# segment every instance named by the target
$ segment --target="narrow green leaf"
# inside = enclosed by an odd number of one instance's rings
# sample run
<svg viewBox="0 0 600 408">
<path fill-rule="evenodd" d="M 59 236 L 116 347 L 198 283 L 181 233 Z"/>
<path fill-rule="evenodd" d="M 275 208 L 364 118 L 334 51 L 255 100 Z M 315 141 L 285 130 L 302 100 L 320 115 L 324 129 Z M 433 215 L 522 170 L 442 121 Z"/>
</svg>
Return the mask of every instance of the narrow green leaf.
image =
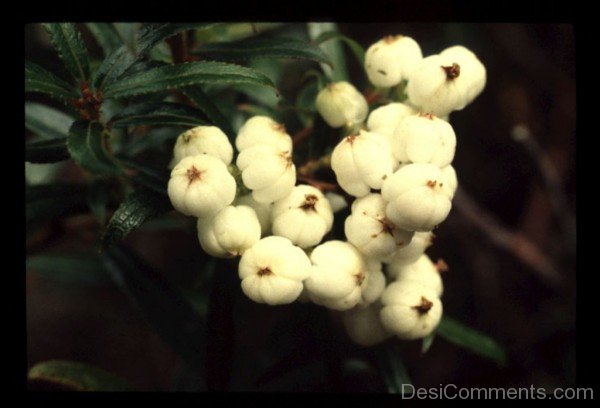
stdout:
<svg viewBox="0 0 600 408">
<path fill-rule="evenodd" d="M 110 119 L 110 124 L 115 128 L 142 125 L 187 126 L 192 127 L 207 124 L 206 117 L 204 113 L 200 110 L 190 106 L 182 104 L 170 102 L 156 102 L 152 103 L 143 103 L 129 106 Z"/>
<path fill-rule="evenodd" d="M 102 89 L 112 83 L 123 74 L 126 70 L 132 66 L 135 61 L 133 54 L 129 50 L 125 44 L 116 49 L 106 57 L 94 74 L 93 83 L 94 88 L 98 89 Z"/>
<path fill-rule="evenodd" d="M 386 384 L 389 393 L 396 394 L 401 394 L 403 391 L 403 385 L 408 385 L 412 383 L 407 370 L 400 356 L 397 346 L 397 340 L 392 339 L 373 348 L 380 368 L 381 374 Z"/>
<path fill-rule="evenodd" d="M 123 379 L 102 369 L 89 365 L 77 362 L 58 360 L 51 360 L 46 362 L 38 363 L 29 370 L 28 380 L 48 384 L 61 388 L 82 391 L 133 391 L 132 387 Z"/>
<path fill-rule="evenodd" d="M 236 134 L 227 119 L 220 110 L 205 93 L 200 86 L 185 87 L 181 90 L 195 105 L 205 113 L 207 117 L 229 137 L 229 140 L 233 142 L 235 140 Z"/>
<path fill-rule="evenodd" d="M 431 347 L 435 338 L 435 332 L 433 332 L 427 336 L 422 340 L 422 344 L 421 353 L 423 354 L 427 353 L 427 352 Z"/>
<path fill-rule="evenodd" d="M 74 120 L 72 117 L 60 111 L 45 105 L 28 101 L 25 105 L 25 127 L 32 132 L 44 139 L 53 139 L 66 138 L 70 127 Z"/>
<path fill-rule="evenodd" d="M 166 142 L 169 142 L 169 152 L 173 145 L 171 141 L 177 137 L 187 129 L 180 127 L 158 127 L 151 129 L 141 137 L 133 139 L 125 147 L 123 153 L 129 156 L 134 156 L 149 149 L 160 149 L 164 146 Z"/>
<path fill-rule="evenodd" d="M 29 61 L 25 61 L 25 92 L 38 92 L 46 94 L 59 99 L 68 101 L 79 97 L 79 95 L 74 87 L 43 68 Z"/>
<path fill-rule="evenodd" d="M 104 51 L 104 55 L 107 56 L 110 54 L 122 45 L 123 45 L 123 41 L 115 27 L 112 23 L 86 23 L 87 27 L 95 38 L 98 43 Z"/>
<path fill-rule="evenodd" d="M 340 40 L 331 40 L 320 45 L 320 47 L 333 63 L 333 68 L 325 64 L 321 64 L 323 71 L 330 81 L 336 82 L 349 80 L 349 74 L 346 65 L 345 55 Z M 337 24 L 332 22 L 325 22 L 321 23 L 308 23 L 308 30 L 311 40 L 314 40 L 324 33 L 329 32 L 339 32 Z"/>
<path fill-rule="evenodd" d="M 120 246 L 116 246 L 108 249 L 104 254 L 104 261 L 111 276 L 115 282 L 124 292 L 128 294 L 160 336 L 173 348 L 196 373 L 204 374 L 204 352 L 205 322 L 203 318 L 196 313 L 183 296 L 160 275 L 153 270 L 136 255 Z"/>
<path fill-rule="evenodd" d="M 89 171 L 96 174 L 120 174 L 121 170 L 116 164 L 108 155 L 104 148 L 102 138 L 104 137 L 103 128 L 99 123 L 81 120 L 74 122 L 70 129 L 67 145 L 70 155 L 80 166 Z"/>
<path fill-rule="evenodd" d="M 33 142 L 26 144 L 25 155 L 25 161 L 33 163 L 53 163 L 69 159 L 70 157 L 67 147 L 67 143 L 66 139 L 52 139 L 50 140 L 44 140 Z"/>
<path fill-rule="evenodd" d="M 339 40 L 344 42 L 348 47 L 356 58 L 360 66 L 363 67 L 365 58 L 365 51 L 363 47 L 357 42 L 335 31 L 331 31 L 323 33 L 313 40 L 317 44 L 321 44 L 326 42 L 330 40 Z"/>
<path fill-rule="evenodd" d="M 506 365 L 507 361 L 507 357 L 504 348 L 493 339 L 484 334 L 477 331 L 449 317 L 443 316 L 441 321 L 437 329 L 437 333 L 442 337 L 449 341 L 459 346 L 467 349 L 478 355 L 491 359 L 500 365 Z"/>
<path fill-rule="evenodd" d="M 89 77 L 89 60 L 87 50 L 80 33 L 73 23 L 48 23 L 43 25 L 50 36 L 52 42 L 64 64 L 73 76 L 75 78 L 81 81 L 87 81 Z"/>
<path fill-rule="evenodd" d="M 308 42 L 292 37 L 255 37 L 238 41 L 213 43 L 204 44 L 197 48 L 194 53 L 200 56 L 204 59 L 235 62 L 261 58 L 281 58 L 306 59 L 331 65 L 331 62 L 326 54 L 318 47 Z"/>
<path fill-rule="evenodd" d="M 140 163 L 121 154 L 118 158 L 122 164 L 130 169 L 135 170 L 135 174 L 132 178 L 135 184 L 141 185 L 155 192 L 167 196 L 167 186 L 170 175 L 170 173 L 166 167 L 160 169 L 151 167 L 145 164 Z"/>
<path fill-rule="evenodd" d="M 127 196 L 114 213 L 102 237 L 102 246 L 107 247 L 121 240 L 127 235 L 137 228 L 149 219 L 162 214 L 172 209 L 172 206 L 167 196 L 145 189 L 138 189 Z"/>
<path fill-rule="evenodd" d="M 94 286 L 108 283 L 110 280 L 105 267 L 102 261 L 98 255 L 94 253 L 70 253 L 68 254 L 44 254 L 29 256 L 26 260 L 26 269 L 44 277 L 61 283 L 88 286 Z"/>
<path fill-rule="evenodd" d="M 251 83 L 276 88 L 270 79 L 256 70 L 236 65 L 211 61 L 207 62 L 193 62 L 159 67 L 123 78 L 113 83 L 105 89 L 105 97 L 118 98 L 163 91 L 169 89 L 176 89 L 198 84 L 214 82 L 219 83 Z"/>
<path fill-rule="evenodd" d="M 217 23 L 146 23 L 141 26 L 138 36 L 137 52 L 139 56 L 142 56 L 151 50 L 156 45 L 162 41 L 183 31 L 201 28 L 208 28 L 215 25 Z"/>
<path fill-rule="evenodd" d="M 26 223 L 28 228 L 35 225 L 69 214 L 83 213 L 87 211 L 85 185 L 58 184 L 26 186 Z"/>
</svg>

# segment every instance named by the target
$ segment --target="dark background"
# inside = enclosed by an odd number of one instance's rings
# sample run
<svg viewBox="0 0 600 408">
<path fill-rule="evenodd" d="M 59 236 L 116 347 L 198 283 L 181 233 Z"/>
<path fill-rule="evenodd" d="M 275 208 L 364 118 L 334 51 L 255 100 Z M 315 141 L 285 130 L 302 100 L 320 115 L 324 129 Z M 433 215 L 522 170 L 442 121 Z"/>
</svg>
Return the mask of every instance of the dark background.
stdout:
<svg viewBox="0 0 600 408">
<path fill-rule="evenodd" d="M 492 336 L 509 350 L 509 364 L 505 369 L 437 338 L 429 352 L 421 357 L 419 342 L 401 342 L 401 351 L 415 386 L 430 386 L 452 383 L 462 386 L 511 386 L 562 387 L 575 385 L 575 256 L 574 252 L 575 164 L 575 44 L 572 26 L 564 24 L 339 24 L 342 32 L 366 47 L 386 34 L 404 33 L 418 40 L 425 56 L 459 43 L 474 51 L 487 68 L 487 84 L 483 93 L 465 109 L 450 116 L 459 141 L 454 162 L 462 189 L 446 222 L 436 232 L 436 244 L 427 251 L 432 258 L 443 257 L 451 268 L 444 277 L 445 291 L 443 298 L 445 313 Z M 66 359 L 90 363 L 119 375 L 141 390 L 170 390 L 176 376 L 192 390 L 196 379 L 184 369 L 178 356 L 163 342 L 128 299 L 110 282 L 85 286 L 66 284 L 27 270 L 27 341 L 28 367 L 47 359 Z M 310 333 L 323 327 L 310 316 L 314 310 L 300 305 L 271 307 L 255 304 L 242 295 L 238 284 L 233 295 L 234 353 L 230 390 L 291 389 L 284 385 L 256 385 L 257 363 L 263 354 L 285 353 L 286 341 L 295 336 L 309 355 L 315 339 Z M 203 261 L 194 231 L 145 229 L 132 233 L 125 241 L 166 278 L 181 285 L 201 285 L 188 273 Z M 94 243 L 100 227 L 90 214 L 58 219 L 27 240 L 27 253 L 71 251 L 87 248 Z M 37 26 L 28 25 L 25 32 L 26 57 L 57 73 L 61 64 Z M 366 383 L 363 377 L 344 374 L 346 382 L 332 385 L 339 390 L 383 391 L 379 383 Z M 359 360 L 365 353 L 346 339 L 337 319 L 333 317 L 335 338 L 345 355 Z M 535 144 L 523 145 L 511 137 L 513 127 L 520 123 L 529 129 Z M 65 181 L 81 181 L 81 173 L 74 165 L 59 176 Z M 298 335 L 285 322 L 300 321 L 298 315 L 307 318 Z M 331 390 L 330 386 L 296 384 L 292 389 Z M 319 365 L 308 363 L 304 376 L 320 376 Z M 348 56 L 352 77 L 359 77 L 361 68 Z M 549 189 L 542 176 L 549 176 L 554 184 Z"/>
</svg>

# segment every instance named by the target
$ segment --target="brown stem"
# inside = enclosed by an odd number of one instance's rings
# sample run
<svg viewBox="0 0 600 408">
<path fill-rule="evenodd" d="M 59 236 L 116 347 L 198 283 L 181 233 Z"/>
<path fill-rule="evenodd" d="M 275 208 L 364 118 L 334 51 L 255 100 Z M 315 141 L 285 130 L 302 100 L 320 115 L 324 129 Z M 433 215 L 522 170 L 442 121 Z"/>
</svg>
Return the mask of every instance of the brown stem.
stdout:
<svg viewBox="0 0 600 408">
<path fill-rule="evenodd" d="M 538 247 L 535 243 L 531 241 L 520 231 L 513 231 L 504 225 L 460 188 L 456 192 L 454 199 L 455 207 L 460 215 L 469 222 L 481 230 L 490 241 L 498 247 L 504 249 L 529 267 L 538 277 L 551 286 L 556 287 L 560 286 L 564 280 L 557 269 L 554 267 L 553 260 Z"/>
<path fill-rule="evenodd" d="M 292 139 L 294 147 L 300 144 L 308 138 L 312 133 L 313 129 L 313 125 L 309 125 L 304 128 L 295 134 Z"/>
<path fill-rule="evenodd" d="M 298 174 L 297 176 L 297 180 L 302 181 L 318 189 L 323 192 L 329 191 L 334 192 L 338 192 L 339 190 L 337 184 L 327 182 L 315 179 L 314 178 Z"/>
</svg>

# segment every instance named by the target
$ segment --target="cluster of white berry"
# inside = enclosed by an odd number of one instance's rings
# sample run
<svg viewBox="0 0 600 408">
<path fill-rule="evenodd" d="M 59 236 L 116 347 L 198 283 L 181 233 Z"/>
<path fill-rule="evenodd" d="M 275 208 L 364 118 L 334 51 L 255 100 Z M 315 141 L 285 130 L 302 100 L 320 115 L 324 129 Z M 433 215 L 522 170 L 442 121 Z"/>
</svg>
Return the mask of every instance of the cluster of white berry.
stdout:
<svg viewBox="0 0 600 408">
<path fill-rule="evenodd" d="M 234 144 L 239 153 L 233 165 L 234 151 L 225 134 L 218 127 L 202 126 L 187 131 L 179 136 L 174 148 L 173 168 L 167 189 L 173 206 L 183 214 L 196 217 L 200 245 L 210 255 L 223 258 L 240 256 L 239 275 L 243 292 L 253 301 L 274 305 L 306 300 L 342 312 L 344 324 L 350 337 L 357 343 L 368 346 L 382 341 L 392 335 L 405 339 L 423 338 L 434 330 L 442 315 L 441 295 L 443 287 L 439 272 L 447 266 L 441 260 L 435 265 L 424 252 L 433 240 L 432 230 L 447 218 L 457 185 L 457 176 L 451 164 L 456 148 L 456 136 L 447 118 L 450 112 L 464 108 L 484 89 L 486 70 L 473 53 L 461 46 L 448 48 L 438 55 L 423 58 L 418 44 L 408 36 L 385 37 L 371 46 L 366 53 L 365 68 L 370 81 L 377 87 L 403 87 L 409 97 L 405 103 L 393 102 L 369 112 L 367 101 L 350 83 L 342 82 L 329 84 L 317 95 L 316 108 L 328 125 L 349 130 L 332 152 L 330 162 L 340 188 L 355 198 L 345 221 L 345 240 L 321 241 L 333 227 L 334 212 L 344 207 L 339 196 L 325 195 L 312 185 L 296 184 L 296 169 L 292 161 L 292 140 L 283 125 L 265 116 L 253 116 L 239 130 Z M 386 263 L 387 278 L 382 271 Z"/>
</svg>

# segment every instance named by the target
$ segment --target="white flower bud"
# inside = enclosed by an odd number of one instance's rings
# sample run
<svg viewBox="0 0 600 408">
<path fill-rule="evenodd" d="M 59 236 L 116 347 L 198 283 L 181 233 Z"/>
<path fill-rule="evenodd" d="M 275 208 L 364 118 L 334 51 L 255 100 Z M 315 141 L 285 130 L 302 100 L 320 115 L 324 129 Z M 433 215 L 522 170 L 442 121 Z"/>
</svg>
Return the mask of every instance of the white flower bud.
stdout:
<svg viewBox="0 0 600 408">
<path fill-rule="evenodd" d="M 346 242 L 334 240 L 335 241 L 328 241 L 316 247 L 311 253 L 310 258 L 313 264 L 311 275 L 304 283 L 310 295 L 320 299 L 339 300 L 346 297 L 359 289 L 355 305 L 360 299 L 360 289 L 362 285 L 366 285 L 366 265 L 363 257 L 355 247 Z"/>
<path fill-rule="evenodd" d="M 185 215 L 201 218 L 213 215 L 234 201 L 236 190 L 236 182 L 223 161 L 217 158 L 203 154 L 183 158 L 173 169 L 168 184 L 168 194 L 172 204 L 175 209 Z"/>
<path fill-rule="evenodd" d="M 453 198 L 458 186 L 457 173 L 452 165 L 447 165 L 441 169 L 444 177 L 443 188 L 447 190 L 449 195 L 450 199 L 454 199 Z"/>
<path fill-rule="evenodd" d="M 333 212 L 335 213 L 344 209 L 348 207 L 348 204 L 346 200 L 342 195 L 331 192 L 326 192 L 325 195 L 331 206 Z"/>
<path fill-rule="evenodd" d="M 184 132 L 178 137 L 173 150 L 173 154 L 172 167 L 181 161 L 184 157 L 193 156 L 200 154 L 206 154 L 220 159 L 226 164 L 230 164 L 233 157 L 233 148 L 227 137 L 218 127 L 212 126 L 198 126 Z"/>
<path fill-rule="evenodd" d="M 303 281 L 310 275 L 311 264 L 309 259 L 302 249 L 295 246 L 286 238 L 274 236 L 270 236 L 260 240 L 249 249 L 245 251 L 240 260 L 239 267 L 239 276 L 242 280 L 241 286 L 244 293 L 255 302 L 275 305 L 292 303 L 298 298 L 303 289 Z"/>
<path fill-rule="evenodd" d="M 453 128 L 449 123 L 430 114 L 418 114 L 405 117 L 395 130 L 391 140 L 392 152 L 395 158 L 402 163 L 412 162 L 413 163 L 431 163 L 441 168 L 450 164 L 453 160 L 456 148 L 456 137 Z"/>
<path fill-rule="evenodd" d="M 395 129 L 406 116 L 417 114 L 416 110 L 410 106 L 402 103 L 395 102 L 380 107 L 372 111 L 369 116 L 367 122 L 367 126 L 368 130 L 386 136 L 391 141 Z"/>
<path fill-rule="evenodd" d="M 361 130 L 358 134 L 347 136 L 334 148 L 331 158 L 331 168 L 335 172 L 338 183 L 348 194 L 358 197 L 364 196 L 370 193 L 370 189 L 380 189 L 384 181 L 398 166 L 392 155 L 389 141 L 383 136 L 376 133 Z"/>
<path fill-rule="evenodd" d="M 397 85 L 404 79 L 408 79 L 415 68 L 423 58 L 421 50 L 417 42 L 412 38 L 400 35 L 388 36 L 371 45 L 367 50 L 365 56 L 365 70 L 370 81 L 374 86 L 388 88 Z"/>
<path fill-rule="evenodd" d="M 286 132 L 285 126 L 266 116 L 254 116 L 246 121 L 243 126 L 239 129 L 235 142 L 238 151 L 241 152 L 247 148 L 263 144 L 275 147 L 280 150 L 292 152 L 292 139 Z"/>
<path fill-rule="evenodd" d="M 443 293 L 443 283 L 440 272 L 436 266 L 427 255 L 423 254 L 417 261 L 408 265 L 405 265 L 401 263 L 390 263 L 387 268 L 388 275 L 398 281 L 414 281 L 422 285 L 435 291 L 435 292 L 439 298 Z"/>
<path fill-rule="evenodd" d="M 425 232 L 415 232 L 409 245 L 398 250 L 389 258 L 385 259 L 384 262 L 398 266 L 411 264 L 418 260 L 428 247 L 433 244 L 434 235 L 430 230 Z"/>
<path fill-rule="evenodd" d="M 387 217 L 398 227 L 409 231 L 430 231 L 446 219 L 451 208 L 449 192 L 443 188 L 445 179 L 441 171 L 437 166 L 430 164 L 410 164 L 403 167 L 385 180 L 382 189 L 382 196 L 388 203 L 386 210 Z"/>
<path fill-rule="evenodd" d="M 447 116 L 450 112 L 462 109 L 474 99 L 484 88 L 486 79 L 485 68 L 474 54 L 462 47 L 452 47 L 437 55 L 433 55 L 423 59 L 411 77 L 407 87 L 407 95 L 412 103 L 420 107 L 423 112 L 432 113 L 441 117 Z"/>
<path fill-rule="evenodd" d="M 240 205 L 238 206 L 228 206 L 223 209 L 214 217 L 202 218 L 198 219 L 197 225 L 199 242 L 204 251 L 213 256 L 223 258 L 228 258 L 241 255 L 249 248 L 259 241 L 261 231 L 258 219 L 254 210 L 247 206 Z"/>
<path fill-rule="evenodd" d="M 351 207 L 351 215 L 346 218 L 345 223 L 345 234 L 349 242 L 355 246 L 365 256 L 377 259 L 383 259 L 393 254 L 396 250 L 409 244 L 414 233 L 397 228 L 391 221 L 387 219 L 385 210 L 387 203 L 380 194 L 373 193 L 355 200 Z"/>
<path fill-rule="evenodd" d="M 344 126 L 350 126 L 361 123 L 364 121 L 368 113 L 368 105 L 363 95 L 351 84 L 343 81 L 329 84 L 318 93 L 316 100 L 316 106 L 317 110 L 327 124 L 335 129 Z"/>
<path fill-rule="evenodd" d="M 381 322 L 379 317 L 381 305 L 370 305 L 366 307 L 357 307 L 347 311 L 342 312 L 342 320 L 348 336 L 357 344 L 367 347 L 380 343 L 393 335 L 386 331 Z"/>
<path fill-rule="evenodd" d="M 266 235 L 270 232 L 271 228 L 271 218 L 272 204 L 268 203 L 260 203 L 255 200 L 254 199 L 251 194 L 245 194 L 247 195 L 240 196 L 233 202 L 237 205 L 243 205 L 251 207 L 255 212 L 259 222 L 261 230 L 262 236 Z"/>
<path fill-rule="evenodd" d="M 302 248 L 314 246 L 321 242 L 326 233 L 331 230 L 333 223 L 333 212 L 328 201 L 320 191 L 314 187 L 307 185 L 299 185 L 294 187 L 289 195 L 277 201 L 273 205 L 272 213 L 273 225 L 272 229 L 274 235 L 282 236 L 289 239 L 296 245 Z"/>
<path fill-rule="evenodd" d="M 380 313 L 381 322 L 385 329 L 393 333 L 401 339 L 410 340 L 422 338 L 428 335 L 436 328 L 440 321 L 443 311 L 441 301 L 434 290 L 423 286 L 417 282 L 411 281 L 396 281 L 389 285 L 385 290 L 381 298 L 383 307 Z"/>
<path fill-rule="evenodd" d="M 463 46 L 452 46 L 444 50 L 439 54 L 443 57 L 452 59 L 452 60 L 461 65 L 461 73 L 470 78 L 471 85 L 468 89 L 468 95 L 469 103 L 477 97 L 482 92 L 485 87 L 486 81 L 486 71 L 485 67 L 472 51 Z"/>
<path fill-rule="evenodd" d="M 275 147 L 263 144 L 247 148 L 239 153 L 236 163 L 242 174 L 242 179 L 243 183 L 248 189 L 252 190 L 252 196 L 257 202 L 264 203 L 269 203 L 280 199 L 286 196 L 290 193 L 296 182 L 296 168 L 292 161 L 292 157 L 290 151 L 283 151 Z"/>
</svg>

